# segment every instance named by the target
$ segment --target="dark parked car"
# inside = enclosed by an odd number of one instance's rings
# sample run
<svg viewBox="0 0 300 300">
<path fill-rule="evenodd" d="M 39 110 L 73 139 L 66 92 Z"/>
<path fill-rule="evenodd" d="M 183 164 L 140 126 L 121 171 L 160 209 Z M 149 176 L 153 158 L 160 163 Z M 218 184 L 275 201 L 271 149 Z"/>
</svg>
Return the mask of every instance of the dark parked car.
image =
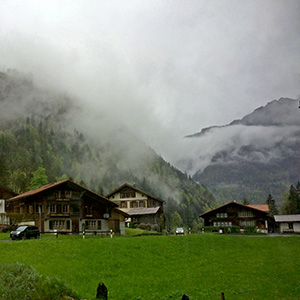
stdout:
<svg viewBox="0 0 300 300">
<path fill-rule="evenodd" d="M 12 240 L 21 239 L 29 239 L 34 237 L 36 239 L 40 237 L 40 232 L 37 226 L 19 226 L 15 231 L 11 231 L 10 236 Z"/>
</svg>

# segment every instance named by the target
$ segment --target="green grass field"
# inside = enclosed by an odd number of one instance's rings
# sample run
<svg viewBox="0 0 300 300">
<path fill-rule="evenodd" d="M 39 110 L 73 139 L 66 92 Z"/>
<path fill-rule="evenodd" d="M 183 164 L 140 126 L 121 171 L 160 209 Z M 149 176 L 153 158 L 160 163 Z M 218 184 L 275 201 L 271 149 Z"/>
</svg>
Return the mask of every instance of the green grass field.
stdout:
<svg viewBox="0 0 300 300">
<path fill-rule="evenodd" d="M 169 236 L 117 237 L 112 238 L 95 236 L 88 236 L 84 239 L 80 236 L 61 236 L 57 239 L 53 236 L 42 236 L 42 240 L 32 240 L 8 242 L 0 242 L 0 263 L 13 263 L 17 262 L 33 266 L 40 274 L 61 280 L 77 293 L 84 299 L 94 299 L 99 281 L 103 281 L 109 290 L 109 300 L 166 299 L 180 299 L 184 293 L 188 294 L 191 300 L 202 299 L 221 299 L 221 292 L 225 293 L 225 300 L 240 299 L 300 299 L 300 236 L 285 237 L 245 236 L 236 236 L 213 234 L 199 234 L 201 235 Z"/>
</svg>

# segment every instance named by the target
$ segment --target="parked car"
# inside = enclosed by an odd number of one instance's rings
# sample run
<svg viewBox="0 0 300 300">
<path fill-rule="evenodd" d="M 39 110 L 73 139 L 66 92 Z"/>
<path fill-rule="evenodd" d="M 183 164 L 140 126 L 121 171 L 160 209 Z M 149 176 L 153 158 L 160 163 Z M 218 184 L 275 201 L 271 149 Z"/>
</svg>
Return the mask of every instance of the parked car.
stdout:
<svg viewBox="0 0 300 300">
<path fill-rule="evenodd" d="M 37 226 L 29 226 L 25 225 L 27 226 L 22 226 L 18 227 L 15 231 L 11 231 L 10 236 L 12 240 L 21 239 L 29 239 L 34 237 L 36 239 L 40 237 L 40 232 Z"/>
<path fill-rule="evenodd" d="M 178 235 L 184 235 L 185 233 L 183 228 L 179 227 L 180 228 L 176 228 L 175 234 Z"/>
</svg>

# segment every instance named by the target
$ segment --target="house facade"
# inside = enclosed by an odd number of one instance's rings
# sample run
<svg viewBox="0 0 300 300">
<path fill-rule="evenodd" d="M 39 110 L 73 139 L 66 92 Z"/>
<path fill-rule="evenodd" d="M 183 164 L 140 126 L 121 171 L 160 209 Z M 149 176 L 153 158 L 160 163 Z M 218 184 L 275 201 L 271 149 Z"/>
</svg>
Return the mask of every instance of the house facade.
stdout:
<svg viewBox="0 0 300 300">
<path fill-rule="evenodd" d="M 120 210 L 126 212 L 130 217 L 126 219 L 127 227 L 131 224 L 135 226 L 142 224 L 148 224 L 160 232 L 164 227 L 165 223 L 165 219 L 163 207 L 164 201 L 152 196 L 145 192 L 139 189 L 132 185 L 126 183 L 121 186 L 109 194 L 107 198 L 119 205 Z"/>
<path fill-rule="evenodd" d="M 281 233 L 300 233 L 300 214 L 295 214 L 291 215 L 276 215 L 274 216 L 275 220 L 276 223 L 279 224 L 279 228 Z"/>
<path fill-rule="evenodd" d="M 204 220 L 204 226 L 212 226 L 218 228 L 230 227 L 235 226 L 239 226 L 242 230 L 247 227 L 255 227 L 258 232 L 267 233 L 273 230 L 273 223 L 272 218 L 268 216 L 269 210 L 268 205 L 245 205 L 235 202 L 230 202 L 226 204 L 204 213 L 200 215 Z"/>
<path fill-rule="evenodd" d="M 6 205 L 7 212 L 21 214 L 24 222 L 30 222 L 38 227 L 42 233 L 60 232 L 61 233 L 79 233 L 85 231 L 85 233 L 103 233 L 112 230 L 116 233 L 125 234 L 125 217 L 129 217 L 126 213 L 118 209 L 118 205 L 104 197 L 70 180 L 66 180 L 56 183 L 47 185 L 27 192 L 14 197 L 7 200 Z"/>
<path fill-rule="evenodd" d="M 6 187 L 0 185 L 0 225 L 8 225 L 10 224 L 10 220 L 6 215 L 6 199 L 8 199 L 17 195 L 19 195 L 10 189 Z"/>
</svg>

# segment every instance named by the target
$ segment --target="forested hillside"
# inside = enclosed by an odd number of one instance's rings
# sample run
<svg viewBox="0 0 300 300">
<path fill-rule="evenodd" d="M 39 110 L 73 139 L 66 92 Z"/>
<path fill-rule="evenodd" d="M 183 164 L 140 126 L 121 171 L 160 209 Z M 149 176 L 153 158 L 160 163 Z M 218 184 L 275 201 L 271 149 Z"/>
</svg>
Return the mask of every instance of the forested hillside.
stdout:
<svg viewBox="0 0 300 300">
<path fill-rule="evenodd" d="M 132 184 L 134 183 L 140 188 L 166 201 L 166 208 L 168 221 L 177 210 L 183 220 L 184 224 L 191 226 L 198 221 L 198 214 L 218 204 L 205 186 L 197 184 L 190 178 L 166 162 L 151 149 L 133 136 L 121 130 L 108 139 L 100 134 L 103 129 L 95 123 L 99 135 L 90 134 L 85 128 L 82 115 L 76 101 L 72 97 L 36 88 L 32 80 L 25 75 L 10 71 L 0 75 L 0 183 L 9 187 L 18 193 L 30 190 L 30 185 L 34 172 L 40 167 L 44 168 L 48 183 L 68 177 L 103 195 L 107 194 L 114 189 L 125 182 Z M 124 143 L 129 139 L 131 143 Z"/>
</svg>

